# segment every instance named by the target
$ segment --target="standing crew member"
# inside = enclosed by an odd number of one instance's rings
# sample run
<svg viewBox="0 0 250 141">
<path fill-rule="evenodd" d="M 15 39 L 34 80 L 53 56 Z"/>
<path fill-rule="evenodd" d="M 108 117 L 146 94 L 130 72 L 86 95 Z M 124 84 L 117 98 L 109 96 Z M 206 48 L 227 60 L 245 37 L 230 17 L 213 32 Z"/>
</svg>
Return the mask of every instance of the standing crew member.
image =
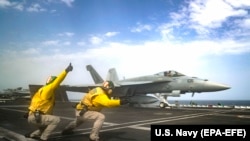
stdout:
<svg viewBox="0 0 250 141">
<path fill-rule="evenodd" d="M 99 132 L 102 127 L 103 124 L 105 119 L 105 115 L 100 112 L 104 107 L 110 108 L 112 107 L 116 107 L 125 104 L 129 102 L 129 100 L 125 98 L 121 99 L 110 99 L 110 95 L 111 95 L 114 88 L 114 85 L 112 81 L 105 81 L 102 85 L 102 87 L 97 87 L 89 91 L 89 93 L 85 94 L 81 101 L 76 105 L 75 109 L 76 119 L 68 124 L 62 132 L 63 135 L 73 133 L 73 129 L 74 129 L 80 125 L 85 121 L 88 120 L 92 120 L 94 121 L 92 130 L 89 137 L 90 141 L 100 141 L 99 136 Z"/>
<path fill-rule="evenodd" d="M 68 67 L 60 73 L 57 77 L 55 76 L 50 76 L 47 81 L 45 86 L 44 86 L 37 91 L 32 98 L 31 103 L 29 107 L 28 123 L 33 125 L 37 127 L 38 129 L 31 133 L 25 135 L 26 137 L 35 138 L 39 138 L 40 141 L 46 141 L 51 134 L 55 129 L 59 123 L 60 121 L 60 117 L 53 115 L 53 110 L 55 102 L 55 92 L 56 88 L 58 88 L 69 72 L 73 70 L 71 63 L 70 63 Z"/>
</svg>

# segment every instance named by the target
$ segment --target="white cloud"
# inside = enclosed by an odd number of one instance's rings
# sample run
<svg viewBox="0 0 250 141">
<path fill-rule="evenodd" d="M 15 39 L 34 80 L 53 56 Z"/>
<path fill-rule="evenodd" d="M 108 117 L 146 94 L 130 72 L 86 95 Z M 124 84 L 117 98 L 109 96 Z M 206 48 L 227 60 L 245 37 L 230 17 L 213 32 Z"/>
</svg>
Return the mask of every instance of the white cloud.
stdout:
<svg viewBox="0 0 250 141">
<path fill-rule="evenodd" d="M 70 41 L 66 41 L 54 40 L 50 40 L 42 42 L 42 45 L 45 46 L 67 46 L 71 45 L 71 42 Z"/>
<path fill-rule="evenodd" d="M 94 36 L 90 38 L 90 41 L 91 43 L 97 45 L 95 44 L 99 44 L 104 40 L 99 37 L 95 36 Z"/>
<path fill-rule="evenodd" d="M 18 10 L 23 11 L 24 7 L 22 4 L 18 4 L 15 6 L 13 7 Z"/>
<path fill-rule="evenodd" d="M 77 42 L 78 47 L 79 46 L 83 46 L 87 44 L 83 41 L 79 41 L 81 42 Z"/>
<path fill-rule="evenodd" d="M 163 67 L 162 64 L 167 64 L 169 68 L 185 69 L 190 69 L 190 71 L 202 63 L 202 59 L 201 58 L 209 56 L 217 55 L 230 54 L 236 54 L 244 52 L 250 52 L 250 42 L 237 42 L 232 40 L 214 41 L 205 40 L 201 41 L 195 41 L 184 43 L 178 43 L 166 41 L 162 41 L 146 42 L 144 44 L 130 45 L 118 43 L 111 43 L 101 48 L 89 49 L 84 56 L 88 58 L 88 60 L 95 60 L 95 64 L 107 64 L 110 66 L 118 66 L 119 68 L 123 68 L 127 71 L 132 71 L 129 73 L 133 73 L 133 69 L 129 70 L 125 69 L 127 67 L 136 68 L 138 73 L 143 73 L 147 68 L 149 64 L 152 65 L 151 70 L 157 71 L 158 69 Z M 138 65 L 139 64 L 148 64 L 146 65 Z"/>
<path fill-rule="evenodd" d="M 111 37 L 116 35 L 120 33 L 118 32 L 108 32 L 104 35 L 107 37 Z"/>
<path fill-rule="evenodd" d="M 72 53 L 74 50 L 65 53 L 64 46 L 69 48 L 69 45 L 74 44 L 73 40 L 64 40 L 60 38 L 53 40 L 47 40 L 36 46 L 23 51 L 7 52 L 5 53 L 1 52 L 0 61 L 1 67 L 9 69 L 0 71 L 6 78 L 15 78 L 19 79 L 13 83 L 9 83 L 18 85 L 18 81 L 24 81 L 19 83 L 26 86 L 28 81 L 30 83 L 39 82 L 50 73 L 55 73 L 65 67 L 69 62 L 73 62 L 74 68 L 71 77 L 66 79 L 65 83 L 72 84 L 78 83 L 79 84 L 87 83 L 88 73 L 84 70 L 83 66 L 87 64 L 92 64 L 99 67 L 97 69 L 106 73 L 107 69 L 111 67 L 117 68 L 119 74 L 126 75 L 126 77 L 130 77 L 153 73 L 167 69 L 172 69 L 181 70 L 182 73 L 190 72 L 194 73 L 200 69 L 204 69 L 202 65 L 210 61 L 211 57 L 229 54 L 237 55 L 241 53 L 250 53 L 250 42 L 241 38 L 241 41 L 234 40 L 233 36 L 243 35 L 249 37 L 249 31 L 250 23 L 249 17 L 246 16 L 246 8 L 249 8 L 249 4 L 242 1 L 231 1 L 227 0 L 221 1 L 201 1 L 197 0 L 190 3 L 190 10 L 186 7 L 177 13 L 171 13 L 170 15 L 173 20 L 166 23 L 161 24 L 158 29 L 163 38 L 153 41 L 148 41 L 138 44 L 116 42 L 104 42 L 109 37 L 116 36 L 120 32 L 108 32 L 104 34 L 95 36 L 90 36 L 89 40 L 84 39 L 75 43 L 79 46 L 87 46 L 88 41 L 92 43 L 94 47 L 84 48 L 84 51 L 79 51 Z M 226 37 L 217 38 L 213 36 L 213 40 L 208 39 L 188 41 L 189 39 L 183 41 L 178 39 L 175 30 L 187 28 L 182 26 L 187 26 L 196 29 L 198 33 L 208 34 L 213 30 L 223 25 L 225 22 L 228 27 L 225 34 L 230 34 L 232 38 L 224 38 Z M 132 32 L 152 31 L 153 26 L 146 24 L 137 23 L 134 28 L 130 28 Z M 45 52 L 49 50 L 40 47 L 42 46 L 57 46 L 49 56 Z M 66 37 L 71 37 L 75 34 L 71 32 L 63 32 L 56 35 Z M 42 9 L 40 5 L 33 5 L 33 11 L 38 11 Z M 12 4 L 3 4 L 2 2 L 10 2 L 5 0 L 0 0 L 0 4 L 14 8 Z M 26 47 L 21 41 L 17 49 Z M 63 1 L 70 7 L 73 1 L 72 1 Z M 234 30 L 230 29 L 231 24 L 234 26 Z M 234 19 L 228 23 L 227 19 Z M 19 9 L 23 9 L 21 3 Z M 180 33 L 184 36 L 185 32 Z M 20 73 L 16 74 L 17 69 Z M 192 36 L 187 37 L 192 39 Z M 222 31 L 222 27 L 221 29 L 217 31 Z M 0 86 L 6 86 L 5 84 Z"/>
<path fill-rule="evenodd" d="M 11 6 L 11 2 L 10 2 L 7 0 L 0 0 L 0 7 L 6 7 Z"/>
<path fill-rule="evenodd" d="M 250 1 L 248 0 L 226 0 L 224 1 L 231 5 L 235 8 L 242 8 L 249 7 L 250 5 Z"/>
<path fill-rule="evenodd" d="M 246 19 L 244 19 L 239 22 L 239 24 L 242 28 L 246 29 L 250 29 L 250 18 Z"/>
<path fill-rule="evenodd" d="M 28 49 L 21 52 L 24 54 L 31 55 L 35 55 L 39 54 L 39 50 L 36 48 L 28 48 Z"/>
<path fill-rule="evenodd" d="M 70 32 L 62 32 L 64 33 L 59 33 L 58 36 L 64 36 L 71 37 L 75 35 L 74 33 Z"/>
<path fill-rule="evenodd" d="M 250 51 L 250 41 L 243 42 L 239 42 L 232 40 L 219 40 L 215 41 L 203 40 L 195 40 L 197 41 L 186 42 L 156 41 L 146 42 L 139 44 L 126 44 L 113 42 L 102 44 L 101 47 L 87 49 L 82 52 L 67 53 L 66 54 L 62 48 L 53 54 L 43 54 L 38 50 L 31 48 L 23 52 L 17 52 L 13 53 L 7 52 L 0 56 L 1 58 L 0 66 L 7 69 L 0 70 L 0 74 L 7 78 L 15 78 L 15 80 L 8 80 L 1 83 L 1 88 L 22 86 L 25 88 L 30 84 L 43 84 L 48 76 L 57 74 L 68 65 L 69 62 L 72 62 L 74 69 L 65 80 L 63 84 L 77 85 L 86 84 L 93 84 L 93 81 L 84 66 L 91 63 L 101 75 L 104 79 L 109 68 L 114 67 L 116 68 L 120 79 L 123 77 L 127 78 L 132 77 L 146 75 L 156 73 L 165 70 L 172 69 L 177 70 L 184 74 L 198 76 L 202 76 L 205 72 L 203 67 L 214 63 L 212 62 L 209 63 L 210 58 L 216 55 L 233 54 Z M 51 41 L 43 42 L 49 45 L 57 44 L 59 41 Z M 17 69 L 19 73 L 15 73 Z"/>
<path fill-rule="evenodd" d="M 164 24 L 160 26 L 159 25 L 158 29 L 160 33 L 163 40 L 170 40 L 175 38 L 173 35 L 173 29 L 174 25 L 172 24 Z"/>
<path fill-rule="evenodd" d="M 40 5 L 44 3 L 39 1 L 36 1 L 40 3 L 38 3 L 32 4 L 32 5 L 28 7 L 27 4 L 28 4 L 25 0 L 16 2 L 12 2 L 9 0 L 0 0 L 0 8 L 13 8 L 17 10 L 24 11 L 22 10 L 27 9 L 28 12 L 43 12 L 48 10 Z M 59 0 L 62 2 L 68 6 L 68 7 L 72 7 L 72 2 L 73 4 L 74 0 Z M 59 3 L 56 1 L 52 0 L 48 0 L 49 3 Z M 52 13 L 56 11 L 57 10 L 51 10 Z"/>
<path fill-rule="evenodd" d="M 170 13 L 170 17 L 172 18 L 172 21 L 160 27 L 163 29 L 161 32 L 165 37 L 172 38 L 170 32 L 174 35 L 180 31 L 179 29 L 184 29 L 191 34 L 192 30 L 189 29 L 194 29 L 195 33 L 199 34 L 198 38 L 206 38 L 211 36 L 220 38 L 225 36 L 233 38 L 242 37 L 244 36 L 247 37 L 249 31 L 244 29 L 249 29 L 248 22 L 249 17 L 248 13 L 250 5 L 248 1 L 238 0 L 240 1 L 228 0 L 190 0 L 186 5 L 182 5 L 181 9 L 177 12 Z M 237 28 L 237 34 L 230 34 L 235 32 Z"/>
<path fill-rule="evenodd" d="M 1 7 L 4 8 L 13 8 L 18 10 L 23 11 L 24 7 L 22 2 L 11 2 L 8 0 L 0 0 L 0 9 Z"/>
<path fill-rule="evenodd" d="M 71 42 L 67 41 L 65 42 L 63 42 L 62 45 L 67 46 L 71 45 Z"/>
<path fill-rule="evenodd" d="M 90 43 L 94 45 L 97 45 L 106 41 L 104 40 L 110 37 L 115 36 L 120 33 L 118 32 L 107 32 L 107 33 L 100 35 L 91 35 L 90 39 L 89 40 Z"/>
<path fill-rule="evenodd" d="M 46 9 L 41 7 L 40 4 L 34 4 L 27 8 L 27 11 L 32 12 L 42 12 L 46 11 Z"/>
<path fill-rule="evenodd" d="M 132 32 L 141 32 L 146 30 L 149 31 L 152 29 L 151 25 L 145 25 L 147 24 L 143 25 L 139 23 L 137 23 L 137 26 L 132 28 L 131 31 Z"/>
<path fill-rule="evenodd" d="M 229 17 L 239 16 L 243 16 L 247 14 L 247 11 L 246 11 L 242 9 L 235 9 L 230 5 L 224 1 L 220 0 L 195 0 L 197 1 L 192 1 L 189 6 L 190 10 L 190 17 L 191 21 L 196 23 L 205 27 L 214 28 L 216 28 L 221 27 L 222 23 L 226 21 Z"/>
<path fill-rule="evenodd" d="M 71 7 L 73 2 L 75 1 L 73 0 L 60 0 L 68 6 Z"/>
<path fill-rule="evenodd" d="M 43 41 L 45 42 L 41 43 L 47 46 L 55 46 L 59 44 L 59 40 L 51 40 L 47 41 Z"/>
</svg>

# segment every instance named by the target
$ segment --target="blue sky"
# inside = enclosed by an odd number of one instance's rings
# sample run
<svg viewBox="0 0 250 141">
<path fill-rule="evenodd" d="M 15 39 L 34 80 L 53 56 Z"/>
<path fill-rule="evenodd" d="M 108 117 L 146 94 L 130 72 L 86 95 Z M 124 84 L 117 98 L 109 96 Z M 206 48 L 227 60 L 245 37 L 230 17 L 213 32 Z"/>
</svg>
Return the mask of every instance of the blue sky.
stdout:
<svg viewBox="0 0 250 141">
<path fill-rule="evenodd" d="M 184 74 L 204 78 L 231 86 L 232 88 L 228 90 L 219 92 L 197 94 L 193 97 L 189 94 L 183 95 L 179 98 L 168 98 L 173 99 L 200 100 L 204 99 L 221 100 L 225 99 L 234 100 L 250 100 L 249 88 L 250 68 L 250 1 L 244 0 L 143 0 L 34 0 L 30 1 L 26 0 L 0 0 L 0 19 L 1 23 L 0 28 L 0 89 L 13 88 L 19 87 L 28 88 L 28 84 L 44 84 L 49 75 L 58 75 L 71 62 L 74 68 L 73 72 L 70 73 L 63 83 L 71 85 L 92 84 L 93 82 L 89 74 L 84 67 L 91 63 L 105 79 L 108 68 L 115 67 L 120 78 L 126 78 L 152 74 L 169 69 L 178 71 Z M 75 98 L 71 94 L 70 98 Z"/>
</svg>

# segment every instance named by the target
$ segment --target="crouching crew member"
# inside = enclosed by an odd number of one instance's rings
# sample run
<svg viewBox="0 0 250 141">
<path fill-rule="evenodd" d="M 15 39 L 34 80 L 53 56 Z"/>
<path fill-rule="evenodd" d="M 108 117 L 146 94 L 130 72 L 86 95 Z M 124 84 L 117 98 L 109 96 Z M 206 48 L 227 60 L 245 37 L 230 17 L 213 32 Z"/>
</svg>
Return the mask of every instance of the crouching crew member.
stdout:
<svg viewBox="0 0 250 141">
<path fill-rule="evenodd" d="M 68 67 L 60 73 L 57 77 L 53 76 L 49 77 L 46 83 L 46 84 L 37 91 L 32 98 L 31 103 L 29 107 L 28 123 L 38 128 L 38 129 L 32 132 L 25 135 L 26 137 L 39 139 L 40 141 L 44 141 L 48 140 L 48 139 L 51 134 L 55 129 L 59 123 L 60 121 L 60 117 L 53 115 L 53 110 L 55 102 L 55 89 L 59 87 L 61 82 L 64 80 L 68 73 L 69 72 L 73 70 L 71 63 L 70 63 Z"/>
<path fill-rule="evenodd" d="M 79 103 L 76 105 L 75 110 L 76 119 L 68 124 L 62 132 L 63 135 L 68 134 L 72 134 L 74 129 L 80 125 L 87 120 L 94 121 L 92 129 L 89 138 L 90 141 L 100 141 L 99 132 L 102 127 L 103 124 L 105 119 L 105 115 L 101 113 L 101 110 L 106 107 L 107 108 L 116 107 L 121 105 L 126 104 L 130 101 L 126 98 L 120 99 L 112 99 L 110 98 L 114 88 L 114 85 L 112 81 L 105 81 L 102 85 L 101 87 L 97 87 L 89 91 L 89 93 L 85 94 Z"/>
</svg>

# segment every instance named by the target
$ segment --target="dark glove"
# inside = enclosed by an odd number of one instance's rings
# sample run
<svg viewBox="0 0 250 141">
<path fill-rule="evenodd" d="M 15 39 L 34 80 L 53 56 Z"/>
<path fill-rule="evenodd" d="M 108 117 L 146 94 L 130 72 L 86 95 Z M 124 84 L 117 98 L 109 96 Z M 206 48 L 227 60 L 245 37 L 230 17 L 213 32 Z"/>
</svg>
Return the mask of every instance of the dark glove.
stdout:
<svg viewBox="0 0 250 141">
<path fill-rule="evenodd" d="M 120 105 L 124 105 L 130 103 L 130 99 L 127 97 L 120 97 Z"/>
<path fill-rule="evenodd" d="M 76 108 L 78 104 L 79 103 L 73 103 L 75 104 L 71 106 L 74 108 Z"/>
<path fill-rule="evenodd" d="M 68 74 L 68 72 L 73 70 L 73 67 L 70 62 L 69 66 L 64 70 L 67 72 Z"/>
<path fill-rule="evenodd" d="M 37 110 L 34 112 L 34 116 L 37 123 L 41 123 L 41 118 L 42 120 L 41 113 L 41 112 Z"/>
<path fill-rule="evenodd" d="M 23 118 L 28 119 L 29 113 L 30 112 L 26 112 L 23 116 Z"/>
<path fill-rule="evenodd" d="M 87 112 L 88 111 L 88 107 L 86 106 L 85 105 L 81 111 L 80 111 L 79 115 L 81 116 Z"/>
</svg>

